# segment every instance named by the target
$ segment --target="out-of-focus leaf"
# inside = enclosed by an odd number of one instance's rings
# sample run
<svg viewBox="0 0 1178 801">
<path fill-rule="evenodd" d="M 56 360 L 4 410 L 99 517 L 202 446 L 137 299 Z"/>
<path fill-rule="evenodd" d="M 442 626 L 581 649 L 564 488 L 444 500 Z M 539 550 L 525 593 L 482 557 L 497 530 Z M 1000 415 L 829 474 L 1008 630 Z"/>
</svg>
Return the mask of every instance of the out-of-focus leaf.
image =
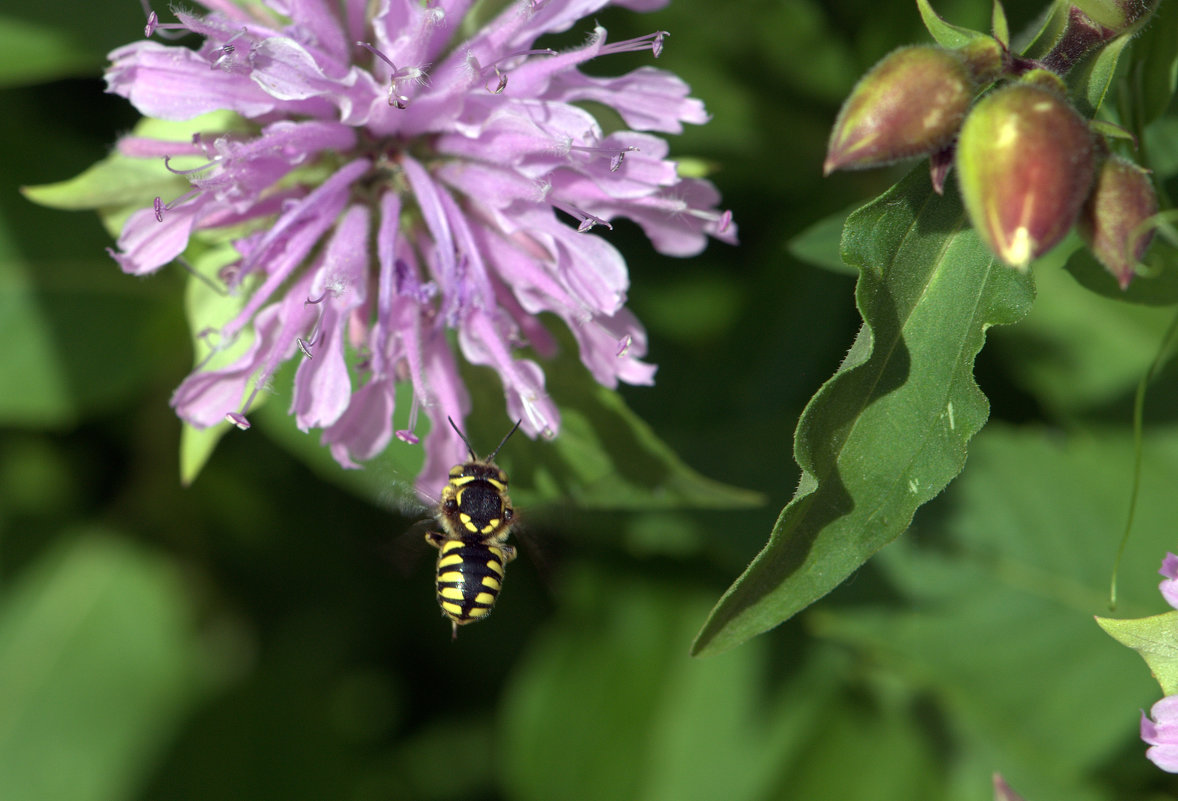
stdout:
<svg viewBox="0 0 1178 801">
<path fill-rule="evenodd" d="M 514 671 L 503 699 L 502 759 L 508 797 L 549 801 L 555 788 L 574 788 L 578 800 L 701 801 L 720 798 L 742 801 L 770 798 L 824 725 L 843 672 L 827 658 L 816 658 L 779 692 L 765 698 L 768 645 L 761 642 L 713 660 L 687 660 L 683 648 L 706 605 L 704 594 L 648 578 L 625 580 L 583 570 L 566 577 L 565 619 L 539 636 Z"/>
<path fill-rule="evenodd" d="M 1178 249 L 1158 237 L 1145 256 L 1146 269 L 1134 276 L 1127 289 L 1122 289 L 1106 268 L 1100 264 L 1087 248 L 1077 249 L 1065 266 L 1078 283 L 1095 293 L 1111 299 L 1152 306 L 1170 306 L 1178 303 Z"/>
<path fill-rule="evenodd" d="M 0 599 L 0 783 L 0 796 L 7 801 L 105 801 L 135 797 L 179 721 L 200 691 L 209 662 L 197 647 L 182 586 L 174 567 L 160 558 L 96 532 L 77 532 L 67 543 L 31 567 Z"/>
<path fill-rule="evenodd" d="M 1165 695 L 1178 694 L 1178 612 L 1169 612 L 1159 615 L 1136 619 L 1096 618 L 1098 624 L 1111 636 L 1122 644 L 1137 651 L 1150 667 L 1151 672 L 1160 685 Z"/>
<path fill-rule="evenodd" d="M 0 88 L 38 83 L 86 73 L 98 73 L 103 63 L 101 53 L 90 51 L 74 37 L 60 29 L 22 20 L 6 15 L 0 15 Z"/>
<path fill-rule="evenodd" d="M 1065 249 L 1041 259 L 1034 269 L 1039 289 L 1038 299 L 1026 320 L 1017 327 L 995 331 L 992 344 L 1009 374 L 1046 409 L 1055 417 L 1072 418 L 1130 396 L 1148 368 L 1174 312 L 1169 309 L 1115 302 L 1094 294 L 1071 279 L 1076 275 L 1059 267 L 1066 253 Z M 1069 265 L 1081 257 L 1072 254 Z"/>
<path fill-rule="evenodd" d="M 0 366 L 0 422 L 52 427 L 70 423 L 82 415 L 113 403 L 147 381 L 159 366 L 151 361 L 161 337 L 158 326 L 150 335 L 147 329 L 169 309 L 157 285 L 127 279 L 104 254 L 98 253 L 92 261 L 44 262 L 33 265 L 16 256 L 7 257 L 0 251 L 0 326 L 6 346 Z M 7 237 L 0 219 L 0 241 Z"/>
<path fill-rule="evenodd" d="M 985 422 L 989 405 L 972 378 L 973 363 L 989 327 L 1022 319 L 1034 295 L 1030 277 L 998 264 L 970 227 L 955 191 L 935 195 L 924 167 L 917 167 L 906 179 L 849 217 L 843 240 L 843 259 L 861 269 L 855 296 L 865 323 L 839 370 L 816 394 L 803 413 L 795 437 L 795 457 L 804 472 L 793 500 L 784 508 L 767 545 L 715 607 L 694 645 L 695 653 L 722 651 L 777 625 L 833 589 L 881 547 L 902 534 L 917 508 L 939 493 L 963 467 L 967 442 Z"/>
<path fill-rule="evenodd" d="M 1131 79 L 1139 88 L 1141 103 L 1141 121 L 1147 125 L 1161 117 L 1169 106 L 1178 87 L 1178 16 L 1173 3 L 1161 2 L 1157 7 L 1150 22 L 1135 39 L 1132 52 L 1133 56 L 1130 69 Z"/>
<path fill-rule="evenodd" d="M 857 206 L 829 216 L 805 229 L 791 240 L 788 245 L 789 252 L 801 261 L 842 274 L 858 276 L 858 270 L 846 264 L 840 255 L 840 245 L 843 228 L 848 216 Z"/>
<path fill-rule="evenodd" d="M 1065 436 L 1035 428 L 990 426 L 971 445 L 969 469 L 945 496 L 918 516 L 908 537 L 882 552 L 877 564 L 901 600 L 885 607 L 815 611 L 810 618 L 817 633 L 851 644 L 896 671 L 904 680 L 927 688 L 964 740 L 962 752 L 987 755 L 987 771 L 998 769 L 1029 798 L 1044 801 L 1140 797 L 1124 788 L 1108 793 L 1086 777 L 1082 767 L 1114 761 L 1137 730 L 1138 710 L 1158 694 L 1136 657 L 1109 641 L 1093 623 L 1093 614 L 1108 611 L 1110 573 L 1127 506 L 1133 459 L 1132 439 L 1122 431 Z M 1178 430 L 1167 428 L 1148 431 L 1140 504 L 1133 536 L 1121 570 L 1118 614 L 1138 615 L 1165 606 L 1157 590 L 1157 565 L 1173 541 L 1172 487 L 1178 480 Z M 1076 699 L 1082 699 L 1086 718 L 1101 725 L 1075 725 Z"/>
</svg>

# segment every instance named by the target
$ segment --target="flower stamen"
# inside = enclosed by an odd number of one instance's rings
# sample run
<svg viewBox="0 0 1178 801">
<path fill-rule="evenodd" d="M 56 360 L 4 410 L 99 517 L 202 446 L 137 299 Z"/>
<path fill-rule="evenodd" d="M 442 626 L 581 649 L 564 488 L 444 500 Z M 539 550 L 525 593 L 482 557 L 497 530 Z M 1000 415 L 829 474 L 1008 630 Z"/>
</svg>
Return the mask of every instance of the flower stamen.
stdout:
<svg viewBox="0 0 1178 801">
<path fill-rule="evenodd" d="M 395 431 L 395 437 L 400 440 L 408 444 L 413 445 L 418 444 L 419 439 L 414 432 L 417 422 L 417 418 L 420 404 L 417 394 L 414 393 L 409 416 L 408 428 Z"/>
<path fill-rule="evenodd" d="M 612 226 L 608 221 L 570 205 L 555 201 L 550 201 L 553 207 L 573 217 L 579 221 L 577 229 L 577 233 L 585 233 L 591 230 L 594 226 L 599 225 L 604 227 L 608 230 L 612 230 Z"/>
<path fill-rule="evenodd" d="M 637 52 L 650 49 L 655 58 L 660 57 L 663 47 L 663 40 L 670 34 L 665 31 L 657 31 L 644 36 L 605 45 L 601 48 L 598 55 L 607 55 L 628 52 Z"/>
<path fill-rule="evenodd" d="M 392 70 L 388 92 L 388 105 L 402 110 L 408 109 L 409 97 L 398 93 L 398 86 L 405 83 L 414 84 L 422 84 L 425 80 L 425 72 L 423 68 L 417 67 L 406 67 L 398 68 L 390 58 L 370 43 L 357 41 L 356 45 L 364 48 L 385 62 Z"/>
<path fill-rule="evenodd" d="M 550 48 L 538 48 L 518 51 L 508 54 L 485 66 L 481 66 L 476 57 L 470 56 L 470 62 L 474 70 L 484 77 L 484 87 L 492 94 L 500 94 L 505 90 L 508 80 L 506 72 L 499 66 L 510 60 L 535 55 L 545 55 L 554 56 L 558 52 Z M 494 89 L 489 84 L 491 72 L 497 77 Z"/>
<path fill-rule="evenodd" d="M 573 145 L 568 149 L 593 154 L 600 154 L 604 156 L 609 156 L 610 160 L 609 168 L 611 172 L 616 172 L 620 167 L 627 153 L 632 152 L 636 152 L 640 149 L 636 146 L 618 147 L 605 147 Z"/>
</svg>

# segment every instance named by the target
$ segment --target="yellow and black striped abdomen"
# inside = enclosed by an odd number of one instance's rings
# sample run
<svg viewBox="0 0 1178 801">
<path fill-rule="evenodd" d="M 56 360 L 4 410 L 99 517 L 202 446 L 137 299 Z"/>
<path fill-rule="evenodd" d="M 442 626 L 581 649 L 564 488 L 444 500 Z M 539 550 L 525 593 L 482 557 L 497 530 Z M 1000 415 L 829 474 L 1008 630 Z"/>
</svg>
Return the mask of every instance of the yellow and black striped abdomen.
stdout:
<svg viewBox="0 0 1178 801">
<path fill-rule="evenodd" d="M 453 623 L 455 627 L 479 620 L 489 614 L 501 590 L 506 564 L 515 558 L 515 547 L 459 540 L 449 540 L 440 544 L 437 566 L 437 598 L 443 612 Z"/>
</svg>

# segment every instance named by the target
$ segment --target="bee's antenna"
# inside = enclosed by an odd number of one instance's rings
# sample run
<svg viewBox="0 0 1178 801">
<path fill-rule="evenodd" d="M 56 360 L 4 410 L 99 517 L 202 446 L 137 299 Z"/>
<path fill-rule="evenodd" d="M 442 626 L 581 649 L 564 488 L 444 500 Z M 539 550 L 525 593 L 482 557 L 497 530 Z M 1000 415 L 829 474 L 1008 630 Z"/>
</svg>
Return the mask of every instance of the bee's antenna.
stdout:
<svg viewBox="0 0 1178 801">
<path fill-rule="evenodd" d="M 477 461 L 478 459 L 469 441 L 463 433 L 449 416 L 446 417 L 452 427 L 462 440 L 466 446 L 471 459 Z"/>
<path fill-rule="evenodd" d="M 496 455 L 507 441 L 515 432 L 519 427 L 522 421 L 523 420 L 517 420 L 515 424 L 509 432 L 505 436 L 493 452 L 487 457 L 486 461 L 493 461 Z"/>
</svg>

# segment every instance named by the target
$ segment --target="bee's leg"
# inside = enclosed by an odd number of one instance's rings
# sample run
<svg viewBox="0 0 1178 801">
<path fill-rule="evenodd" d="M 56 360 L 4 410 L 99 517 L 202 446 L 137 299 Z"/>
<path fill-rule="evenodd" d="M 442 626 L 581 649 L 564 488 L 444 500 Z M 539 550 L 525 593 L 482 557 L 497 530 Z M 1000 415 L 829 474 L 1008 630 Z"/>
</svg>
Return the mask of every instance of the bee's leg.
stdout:
<svg viewBox="0 0 1178 801">
<path fill-rule="evenodd" d="M 458 628 L 458 623 L 452 620 L 452 642 L 456 641 Z"/>
<path fill-rule="evenodd" d="M 428 544 L 437 549 L 440 549 L 446 540 L 446 537 L 442 533 L 430 531 L 426 531 L 424 535 L 425 540 Z"/>
</svg>

